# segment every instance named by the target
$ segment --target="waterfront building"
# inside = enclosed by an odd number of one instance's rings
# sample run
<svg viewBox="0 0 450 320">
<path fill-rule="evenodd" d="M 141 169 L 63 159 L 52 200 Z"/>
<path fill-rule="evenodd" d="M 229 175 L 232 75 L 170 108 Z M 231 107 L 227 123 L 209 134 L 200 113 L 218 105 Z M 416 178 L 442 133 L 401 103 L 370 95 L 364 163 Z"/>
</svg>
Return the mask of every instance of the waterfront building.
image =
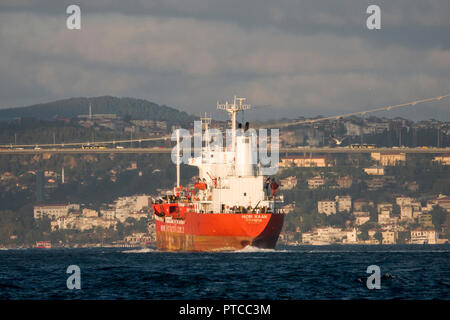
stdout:
<svg viewBox="0 0 450 320">
<path fill-rule="evenodd" d="M 417 229 L 415 230 L 411 230 L 410 235 L 411 233 L 410 243 L 413 244 L 436 244 L 437 242 L 438 236 L 436 231 L 434 230 L 428 229 Z"/>
<path fill-rule="evenodd" d="M 354 229 L 347 229 L 342 231 L 343 237 L 343 243 L 348 244 L 352 244 L 357 243 L 357 232 L 356 228 L 352 228 Z"/>
<path fill-rule="evenodd" d="M 396 244 L 398 240 L 398 232 L 394 231 L 382 231 L 382 244 Z"/>
</svg>

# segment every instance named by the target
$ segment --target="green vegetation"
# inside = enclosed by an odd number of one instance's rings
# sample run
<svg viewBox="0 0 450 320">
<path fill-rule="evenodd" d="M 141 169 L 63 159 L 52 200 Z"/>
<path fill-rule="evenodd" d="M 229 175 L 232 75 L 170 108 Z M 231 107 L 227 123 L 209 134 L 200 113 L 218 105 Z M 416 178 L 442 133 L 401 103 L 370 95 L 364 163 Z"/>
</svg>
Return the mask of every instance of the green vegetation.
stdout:
<svg viewBox="0 0 450 320">
<path fill-rule="evenodd" d="M 130 139 L 130 134 L 122 131 L 111 130 L 103 128 L 85 128 L 79 125 L 74 121 L 67 123 L 60 121 L 51 121 L 32 119 L 22 119 L 21 121 L 13 122 L 0 122 L 0 144 L 7 145 L 47 144 L 73 142 L 91 142 L 107 140 L 125 140 Z M 146 147 L 161 145 L 161 142 L 144 142 Z M 148 138 L 149 134 L 139 133 L 134 135 L 134 138 Z"/>
<path fill-rule="evenodd" d="M 434 206 L 432 211 L 430 213 L 432 216 L 432 222 L 435 227 L 436 230 L 440 230 L 445 223 L 446 223 L 448 215 L 449 215 L 446 210 L 438 206 Z"/>
<path fill-rule="evenodd" d="M 109 203 L 118 197 L 141 193 L 154 194 L 158 188 L 171 188 L 176 178 L 176 168 L 170 160 L 170 155 L 162 154 L 143 155 L 139 154 L 118 154 L 114 155 L 104 154 L 96 155 L 53 155 L 49 158 L 42 156 L 0 156 L 0 166 L 4 171 L 11 172 L 15 178 L 5 184 L 0 184 L 0 210 L 16 210 L 36 200 L 35 193 L 36 178 L 35 173 L 39 170 L 49 170 L 55 172 L 57 176 L 54 188 L 49 184 L 45 184 L 46 203 L 62 203 L 66 202 L 79 203 L 91 203 L 95 206 L 99 206 L 103 203 Z M 182 165 L 182 183 L 185 184 L 196 172 L 196 168 Z M 58 183 L 61 179 L 60 174 L 63 167 L 65 168 L 65 184 Z M 136 163 L 137 169 L 130 169 L 131 163 Z M 21 189 L 22 184 L 27 189 Z"/>
<path fill-rule="evenodd" d="M 27 205 L 16 211 L 6 210 L 0 211 L 0 244 L 16 245 L 20 245 L 24 244 L 29 245 L 33 244 L 37 240 L 41 240 L 44 235 L 49 237 L 50 231 L 50 221 L 47 219 L 43 219 L 39 221 L 35 221 L 33 218 L 33 205 Z"/>
<path fill-rule="evenodd" d="M 24 118 L 34 118 L 44 120 L 50 120 L 56 117 L 63 118 L 72 118 L 82 114 L 89 114 L 89 104 L 92 104 L 92 112 L 95 114 L 115 114 L 122 118 L 133 119 L 147 119 L 168 121 L 172 124 L 186 122 L 191 122 L 196 118 L 185 113 L 170 107 L 153 103 L 143 99 L 127 98 L 120 98 L 109 96 L 88 98 L 84 97 L 67 99 L 24 107 L 19 107 L 0 110 L 0 120 L 2 121 L 15 119 L 19 117 Z"/>
</svg>

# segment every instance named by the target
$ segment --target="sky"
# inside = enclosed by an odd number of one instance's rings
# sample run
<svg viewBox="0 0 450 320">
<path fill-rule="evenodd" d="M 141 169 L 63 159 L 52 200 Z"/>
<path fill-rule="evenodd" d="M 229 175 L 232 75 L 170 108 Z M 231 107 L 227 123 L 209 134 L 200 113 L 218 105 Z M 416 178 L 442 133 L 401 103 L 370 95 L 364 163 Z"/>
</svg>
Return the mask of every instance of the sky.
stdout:
<svg viewBox="0 0 450 320">
<path fill-rule="evenodd" d="M 157 1 L 129 0 L 50 1 L 46 0 L 0 0 L 0 108 L 23 106 L 73 97 L 106 95 L 140 98 L 175 107 L 192 114 L 206 112 L 221 117 L 216 110 L 216 101 L 231 100 L 234 94 L 245 97 L 254 108 L 246 114 L 252 119 L 295 118 L 302 116 L 333 115 L 411 101 L 450 93 L 450 0 L 309 0 L 305 1 L 295 0 L 161 0 Z M 444 101 L 429 103 L 396 113 L 374 114 L 381 116 L 397 115 L 413 118 L 433 118 L 450 120 L 450 99 Z M 68 30 L 66 7 L 75 3 L 81 7 L 81 30 Z M 367 6 L 377 4 L 381 10 L 381 30 L 369 30 L 366 26 Z"/>
</svg>

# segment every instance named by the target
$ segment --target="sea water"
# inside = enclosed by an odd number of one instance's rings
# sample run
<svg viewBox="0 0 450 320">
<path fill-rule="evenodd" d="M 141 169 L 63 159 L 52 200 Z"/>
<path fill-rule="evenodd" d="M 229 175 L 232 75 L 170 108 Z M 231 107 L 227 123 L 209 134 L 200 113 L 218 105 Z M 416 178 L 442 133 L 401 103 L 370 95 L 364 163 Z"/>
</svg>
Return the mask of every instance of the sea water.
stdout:
<svg viewBox="0 0 450 320">
<path fill-rule="evenodd" d="M 280 246 L 273 250 L 248 247 L 235 252 L 217 253 L 169 253 L 147 248 L 143 249 L 103 248 L 0 250 L 0 299 L 241 299 L 445 299 L 450 299 L 450 245 L 399 245 L 385 246 L 337 245 L 333 246 Z M 80 269 L 81 290 L 68 290 L 66 283 L 70 275 L 65 272 L 70 265 L 77 265 Z M 368 265 L 378 265 L 381 271 L 381 289 L 367 289 Z"/>
</svg>

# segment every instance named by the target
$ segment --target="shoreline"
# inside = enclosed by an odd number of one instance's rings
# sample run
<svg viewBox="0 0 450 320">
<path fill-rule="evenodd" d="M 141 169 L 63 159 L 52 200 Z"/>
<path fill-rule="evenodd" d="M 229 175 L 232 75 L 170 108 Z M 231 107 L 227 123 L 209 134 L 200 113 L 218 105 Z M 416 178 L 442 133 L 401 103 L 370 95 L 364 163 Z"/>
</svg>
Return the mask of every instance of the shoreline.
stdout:
<svg viewBox="0 0 450 320">
<path fill-rule="evenodd" d="M 392 244 L 356 243 L 346 244 L 340 243 L 318 244 L 311 244 L 303 243 L 296 244 L 288 243 L 290 244 L 282 243 L 278 244 L 277 247 L 327 247 L 331 246 L 336 247 L 358 247 L 363 246 L 374 247 L 396 247 L 394 246 L 416 247 L 446 246 L 450 245 L 450 241 L 447 241 L 443 243 L 429 244 L 412 244 L 408 243 L 404 244 Z M 0 247 L 0 251 L 17 250 L 38 249 L 42 250 L 59 249 L 81 249 L 104 248 L 121 248 L 138 249 L 142 249 L 149 248 L 156 249 L 156 246 L 146 245 L 135 245 L 113 244 L 87 244 L 83 245 L 59 246 L 53 246 L 50 248 L 37 248 L 34 246 L 12 246 L 8 247 L 4 246 Z"/>
</svg>

